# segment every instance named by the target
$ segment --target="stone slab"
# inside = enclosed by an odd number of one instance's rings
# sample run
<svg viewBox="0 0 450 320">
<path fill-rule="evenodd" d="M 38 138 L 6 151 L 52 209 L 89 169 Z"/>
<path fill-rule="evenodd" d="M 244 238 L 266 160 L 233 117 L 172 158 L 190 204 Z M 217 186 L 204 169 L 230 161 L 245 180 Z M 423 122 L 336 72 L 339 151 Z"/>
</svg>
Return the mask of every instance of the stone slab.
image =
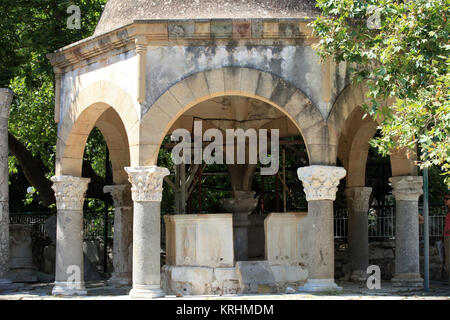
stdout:
<svg viewBox="0 0 450 320">
<path fill-rule="evenodd" d="M 195 215 L 191 214 L 189 215 L 171 215 L 165 216 L 166 230 L 166 261 L 167 265 L 188 266 L 225 267 L 232 267 L 234 262 L 233 247 L 233 235 L 232 214 L 203 214 Z"/>
<path fill-rule="evenodd" d="M 276 287 L 275 278 L 271 268 L 267 261 L 240 261 L 236 263 L 236 273 L 238 277 L 240 286 L 241 293 L 262 293 L 277 292 Z"/>
</svg>

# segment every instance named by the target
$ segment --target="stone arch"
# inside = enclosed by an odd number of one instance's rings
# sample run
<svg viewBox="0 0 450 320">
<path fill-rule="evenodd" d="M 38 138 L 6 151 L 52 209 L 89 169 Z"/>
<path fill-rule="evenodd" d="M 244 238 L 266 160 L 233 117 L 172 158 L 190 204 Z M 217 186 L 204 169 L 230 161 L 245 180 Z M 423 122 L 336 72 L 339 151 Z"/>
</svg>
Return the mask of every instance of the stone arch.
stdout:
<svg viewBox="0 0 450 320">
<path fill-rule="evenodd" d="M 302 135 L 305 142 L 309 158 L 310 164 L 334 164 L 336 157 L 336 148 L 337 142 L 330 139 L 329 129 L 319 111 L 305 94 L 288 82 L 273 74 L 250 68 L 230 67 L 204 71 L 188 76 L 171 87 L 153 104 L 144 116 L 139 129 L 140 144 L 139 149 L 139 165 L 151 165 L 156 164 L 160 145 L 165 135 L 177 118 L 190 108 L 199 103 L 215 97 L 230 95 L 235 95 L 253 98 L 263 101 L 283 112 L 297 127 Z"/>
<path fill-rule="evenodd" d="M 363 171 L 365 174 L 365 166 L 367 159 L 367 154 L 369 147 L 368 141 L 375 135 L 379 121 L 377 122 L 370 117 L 363 118 L 364 112 L 361 107 L 364 103 L 368 103 L 371 101 L 366 97 L 367 87 L 364 83 L 360 85 L 350 85 L 345 88 L 337 98 L 329 114 L 327 122 L 331 128 L 330 132 L 337 135 L 334 139 L 338 139 L 338 155 L 341 160 L 344 159 L 344 168 L 347 164 L 348 178 L 352 183 L 360 183 L 364 181 Z M 417 175 L 417 166 L 415 165 L 416 155 L 404 150 L 397 150 L 391 152 L 390 159 L 392 172 L 392 176 Z M 357 168 L 361 170 L 359 174 L 353 176 L 350 170 L 356 170 Z M 349 160 L 346 164 L 345 159 Z"/>
<path fill-rule="evenodd" d="M 138 126 L 139 122 L 133 101 L 125 91 L 116 85 L 108 81 L 98 81 L 83 89 L 72 102 L 68 111 L 64 117 L 58 131 L 58 135 L 56 155 L 56 166 L 55 171 L 56 175 L 64 175 L 81 176 L 82 161 L 87 138 L 94 126 L 98 126 L 107 143 L 113 165 L 114 183 L 123 183 L 127 181 L 126 175 L 123 171 L 123 167 L 131 163 L 129 145 L 138 144 L 136 136 L 130 135 L 133 127 Z"/>
<path fill-rule="evenodd" d="M 365 186 L 365 177 L 367 158 L 369 150 L 369 141 L 375 134 L 377 130 L 377 123 L 369 117 L 362 120 L 364 113 L 361 108 L 356 108 L 352 113 L 347 120 L 347 124 L 343 129 L 340 136 L 338 146 L 338 156 L 347 172 L 346 183 L 347 187 L 356 187 Z"/>
</svg>

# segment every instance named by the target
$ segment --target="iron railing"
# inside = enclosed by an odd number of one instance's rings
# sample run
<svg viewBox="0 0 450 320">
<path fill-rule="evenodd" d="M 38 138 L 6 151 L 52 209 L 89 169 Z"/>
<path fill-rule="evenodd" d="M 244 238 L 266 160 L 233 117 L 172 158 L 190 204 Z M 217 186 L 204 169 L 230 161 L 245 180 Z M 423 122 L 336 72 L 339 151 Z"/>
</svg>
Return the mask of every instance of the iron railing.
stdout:
<svg viewBox="0 0 450 320">
<path fill-rule="evenodd" d="M 395 239 L 395 206 L 383 206 L 377 207 L 375 206 L 370 208 L 368 216 L 369 232 L 369 239 L 380 239 Z M 430 238 L 441 238 L 444 227 L 446 212 L 446 207 L 439 205 L 430 205 L 429 210 L 429 232 Z M 348 234 L 347 223 L 348 217 L 347 208 L 335 208 L 334 223 L 334 237 L 337 239 L 346 239 Z M 423 223 L 419 227 L 419 233 L 420 237 L 423 237 Z M 422 214 L 423 210 L 422 206 L 419 206 L 419 213 Z"/>
<path fill-rule="evenodd" d="M 395 206 L 375 206 L 370 208 L 369 213 L 369 239 L 395 239 Z M 114 219 L 114 211 L 84 211 L 84 240 L 102 239 L 104 241 L 113 237 L 114 229 L 113 223 Z M 15 213 L 10 213 L 10 223 L 14 223 L 34 225 L 33 231 L 35 235 L 46 235 L 44 228 L 45 220 L 53 214 L 48 212 L 37 212 Z M 430 235 L 431 238 L 439 238 L 442 234 L 445 222 L 446 211 L 445 207 L 438 205 L 430 205 L 429 215 Z M 339 239 L 343 239 L 347 238 L 348 232 L 347 223 L 348 217 L 347 208 L 344 207 L 334 208 L 334 238 Z M 161 237 L 165 243 L 165 229 L 163 215 L 161 215 Z M 422 238 L 423 235 L 423 225 L 420 225 L 419 233 Z M 422 207 L 419 207 L 419 212 L 422 213 Z"/>
<path fill-rule="evenodd" d="M 114 211 L 84 211 L 83 218 L 84 240 L 88 240 L 105 239 L 105 234 L 107 238 L 112 238 L 114 229 L 113 227 L 114 215 Z M 44 226 L 46 220 L 55 213 L 49 212 L 10 212 L 10 224 L 25 224 L 34 226 L 33 231 L 33 236 L 47 236 Z"/>
</svg>

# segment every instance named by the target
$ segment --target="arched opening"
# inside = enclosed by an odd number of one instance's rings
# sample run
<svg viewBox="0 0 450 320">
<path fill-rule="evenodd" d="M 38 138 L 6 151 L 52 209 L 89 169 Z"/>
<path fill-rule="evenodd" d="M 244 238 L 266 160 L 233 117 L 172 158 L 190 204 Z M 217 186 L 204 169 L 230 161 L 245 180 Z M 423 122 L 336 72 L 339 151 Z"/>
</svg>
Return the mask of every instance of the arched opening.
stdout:
<svg viewBox="0 0 450 320">
<path fill-rule="evenodd" d="M 415 158 L 403 150 L 393 151 L 389 157 L 382 157 L 375 148 L 370 146 L 369 141 L 381 133 L 377 130 L 378 124 L 369 116 L 364 117 L 365 113 L 359 104 L 348 107 L 346 103 L 340 103 L 340 112 L 347 114 L 347 118 L 341 123 L 338 150 L 338 157 L 347 171 L 347 175 L 340 185 L 341 204 L 345 206 L 342 210 L 335 210 L 335 232 L 338 236 L 336 240 L 339 248 L 344 249 L 336 253 L 336 265 L 341 267 L 336 272 L 337 276 L 344 278 L 358 281 L 363 278 L 370 259 L 369 249 L 377 241 L 388 241 L 394 239 L 395 233 L 395 199 L 392 194 L 392 188 L 389 181 L 390 177 L 401 176 L 417 175 L 417 169 L 414 162 Z M 371 260 L 372 264 L 382 264 L 383 274 L 383 279 L 388 280 L 392 278 L 394 271 L 394 259 L 390 262 Z M 346 92 L 341 100 L 349 99 L 350 94 Z M 355 92 L 352 96 L 359 96 Z"/>
<path fill-rule="evenodd" d="M 234 220 L 234 234 L 242 231 L 235 225 L 245 223 L 248 231 L 246 237 L 247 249 L 243 255 L 235 249 L 235 261 L 264 260 L 264 220 L 269 212 L 282 212 L 297 211 L 301 208 L 306 211 L 306 202 L 301 183 L 296 174 L 297 167 L 309 165 L 308 154 L 301 134 L 295 123 L 282 111 L 261 100 L 237 95 L 227 95 L 212 98 L 194 105 L 177 118 L 167 132 L 161 148 L 158 165 L 168 167 L 172 172 L 170 177 L 166 178 L 162 204 L 163 213 L 187 214 L 231 212 L 235 215 L 242 214 L 246 216 Z M 171 153 L 180 151 L 179 145 L 183 140 L 170 141 L 170 135 L 178 136 L 180 129 L 189 134 L 189 164 L 174 164 Z M 238 140 L 228 134 L 242 129 L 242 133 L 249 133 L 243 145 L 245 156 L 244 163 L 237 163 L 237 148 Z M 218 136 L 207 138 L 213 128 L 220 137 L 220 146 L 211 154 L 218 158 L 211 164 L 205 162 L 206 153 L 212 142 L 217 143 Z M 261 164 L 259 155 L 263 151 L 275 164 L 270 163 L 274 170 L 266 175 L 261 167 L 268 169 L 268 164 Z M 228 159 L 227 147 L 233 143 L 234 160 Z M 196 163 L 195 148 L 200 146 L 201 161 Z M 258 146 L 262 139 L 267 139 L 267 149 L 263 150 Z M 234 246 L 239 245 L 239 239 L 234 238 Z M 194 139 L 199 138 L 200 144 L 196 145 Z M 272 137 L 274 140 L 275 150 L 271 144 Z M 271 135 L 272 130 L 277 130 L 276 135 Z M 222 155 L 218 155 L 219 148 Z"/>
<path fill-rule="evenodd" d="M 105 276 L 111 272 L 122 275 L 128 279 L 119 279 L 125 283 L 131 283 L 131 263 L 132 253 L 130 249 L 132 241 L 132 205 L 128 180 L 124 167 L 130 166 L 129 138 L 123 121 L 117 110 L 106 103 L 97 102 L 83 108 L 72 125 L 59 131 L 56 174 L 91 178 L 86 194 L 83 214 L 85 249 L 91 255 L 84 255 L 85 265 L 90 266 L 84 275 L 92 280 L 102 279 L 97 271 L 103 272 Z M 109 252 L 113 252 L 113 260 L 109 259 Z M 108 190 L 105 186 L 110 186 Z"/>
</svg>

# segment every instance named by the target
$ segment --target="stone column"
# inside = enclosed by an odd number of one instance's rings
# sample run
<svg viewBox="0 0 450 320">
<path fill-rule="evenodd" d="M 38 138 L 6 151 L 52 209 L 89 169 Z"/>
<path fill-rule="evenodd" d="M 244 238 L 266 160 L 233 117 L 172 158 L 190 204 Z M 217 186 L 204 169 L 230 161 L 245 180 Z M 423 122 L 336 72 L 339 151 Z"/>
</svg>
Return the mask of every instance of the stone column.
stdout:
<svg viewBox="0 0 450 320">
<path fill-rule="evenodd" d="M 169 175 L 169 169 L 155 166 L 142 166 L 140 167 L 126 167 L 125 169 L 129 176 L 129 180 L 132 185 L 131 191 L 134 204 L 133 213 L 133 266 L 132 277 L 133 287 L 129 294 L 134 298 L 155 298 L 164 296 L 161 286 L 160 265 L 160 236 L 161 232 L 160 219 L 160 203 L 162 199 L 162 188 L 164 176 Z"/>
<path fill-rule="evenodd" d="M 13 93 L 11 90 L 4 88 L 0 88 L 0 285 L 5 285 L 12 282 L 8 279 L 9 271 L 9 202 L 8 179 L 9 175 L 8 164 L 8 122 L 10 110 L 9 107 L 12 101 Z"/>
<path fill-rule="evenodd" d="M 311 165 L 313 166 L 299 168 L 297 173 L 299 178 L 302 182 L 308 203 L 308 213 L 307 217 L 308 231 L 308 244 L 309 248 L 308 257 L 308 279 L 305 285 L 299 288 L 299 291 L 315 292 L 319 291 L 342 290 L 336 284 L 334 280 L 334 238 L 333 215 L 333 202 L 335 198 L 339 181 L 345 176 L 346 172 L 345 168 L 331 166 Z"/>
<path fill-rule="evenodd" d="M 393 194 L 396 200 L 396 223 L 395 242 L 396 246 L 395 253 L 395 274 L 391 281 L 394 286 L 419 287 L 423 287 L 423 280 L 420 275 L 419 262 L 419 234 L 418 211 L 418 201 L 419 197 L 423 192 L 423 181 L 421 176 L 397 176 L 389 179 L 392 184 L 393 190 Z"/>
<path fill-rule="evenodd" d="M 235 261 L 248 261 L 248 232 L 250 225 L 249 216 L 257 206 L 258 202 L 258 198 L 255 198 L 255 191 L 235 191 L 233 193 L 234 197 L 232 198 L 221 199 L 220 204 L 227 212 L 231 212 L 233 215 L 233 244 Z"/>
<path fill-rule="evenodd" d="M 115 212 L 114 216 L 113 261 L 114 270 L 108 283 L 112 285 L 131 285 L 132 281 L 132 252 L 133 230 L 133 216 L 131 194 L 131 185 L 112 185 L 108 186 L 104 186 L 104 193 L 110 193 L 114 202 Z"/>
<path fill-rule="evenodd" d="M 55 176 L 50 179 L 54 182 L 52 188 L 55 192 L 57 211 L 56 250 L 55 285 L 52 291 L 52 295 L 86 295 L 84 284 L 83 238 L 83 207 L 85 195 L 90 179 L 70 176 Z"/>
<path fill-rule="evenodd" d="M 350 276 L 350 280 L 358 282 L 359 281 L 366 281 L 367 277 L 367 268 L 369 264 L 368 222 L 368 217 L 369 201 L 372 190 L 370 187 L 350 187 L 345 190 L 348 210 L 348 240 L 350 264 L 352 272 Z"/>
</svg>

